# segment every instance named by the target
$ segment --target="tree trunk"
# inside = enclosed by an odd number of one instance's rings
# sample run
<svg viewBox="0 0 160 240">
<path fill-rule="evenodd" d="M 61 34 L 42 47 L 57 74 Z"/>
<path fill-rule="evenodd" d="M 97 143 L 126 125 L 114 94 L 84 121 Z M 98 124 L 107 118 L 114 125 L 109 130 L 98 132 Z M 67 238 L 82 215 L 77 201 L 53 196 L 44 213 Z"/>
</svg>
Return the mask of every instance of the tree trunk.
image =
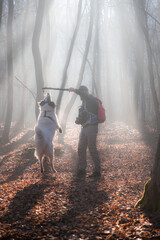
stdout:
<svg viewBox="0 0 160 240">
<path fill-rule="evenodd" d="M 76 87 L 78 89 L 82 82 L 85 69 L 85 67 L 88 55 L 90 45 L 91 41 L 92 32 L 93 28 L 93 13 L 94 1 L 92 0 L 90 1 L 91 7 L 90 20 L 88 34 L 86 42 L 85 50 L 83 58 L 81 67 L 78 81 Z M 76 99 L 77 95 L 78 94 L 73 94 L 71 98 L 64 111 L 62 119 L 62 123 L 61 124 L 63 129 L 64 135 L 65 133 L 66 127 L 66 123 L 70 112 L 73 105 Z"/>
<path fill-rule="evenodd" d="M 160 117 L 159 104 L 157 94 L 155 87 L 154 80 L 153 66 L 152 59 L 152 52 L 150 44 L 148 40 L 147 41 L 147 51 L 148 61 L 148 65 L 149 77 L 151 90 L 154 106 L 154 108 L 156 116 L 156 120 L 158 129 L 160 128 Z"/>
<path fill-rule="evenodd" d="M 73 50 L 74 44 L 76 39 L 80 24 L 81 16 L 82 0 L 79 0 L 78 8 L 78 12 L 76 25 L 73 35 L 70 45 L 67 58 L 64 68 L 63 72 L 62 81 L 60 88 L 65 88 L 65 87 L 67 80 L 67 73 L 69 65 Z M 63 95 L 63 91 L 60 91 L 57 99 L 56 106 L 57 106 L 56 111 L 58 116 L 60 108 Z"/>
<path fill-rule="evenodd" d="M 7 32 L 7 54 L 8 72 L 8 96 L 7 109 L 5 121 L 3 133 L 2 138 L 3 136 L 3 142 L 9 142 L 9 135 L 11 124 L 12 119 L 13 103 L 13 65 L 12 46 L 12 30 L 13 12 L 14 7 L 13 4 L 13 0 L 8 0 L 8 13 Z"/>
<path fill-rule="evenodd" d="M 159 104 L 157 94 L 155 87 L 154 78 L 153 66 L 152 59 L 152 51 L 149 39 L 149 36 L 147 22 L 147 16 L 145 10 L 145 1 L 143 0 L 144 1 L 135 0 L 134 3 L 135 11 L 137 15 L 140 27 L 141 27 L 142 31 L 144 34 L 146 46 L 148 62 L 148 68 L 149 78 L 151 90 L 153 100 L 154 108 L 156 116 L 157 127 L 160 128 L 160 117 Z"/>
<path fill-rule="evenodd" d="M 157 76 L 158 80 L 157 84 L 158 82 L 158 91 L 160 97 L 160 78 L 159 69 L 159 65 L 158 58 L 157 60 L 154 54 L 154 52 L 152 52 L 152 56 L 155 64 L 155 69 Z M 157 53 L 160 52 L 160 49 L 156 48 L 156 51 Z"/>
<path fill-rule="evenodd" d="M 44 13 L 45 1 L 43 0 L 39 0 L 37 12 L 35 23 L 35 26 L 32 41 L 32 49 L 34 61 L 35 69 L 35 73 L 37 89 L 36 102 L 40 101 L 43 97 L 43 93 L 42 89 L 44 85 L 43 75 L 42 68 L 42 63 L 40 51 L 39 46 L 40 39 L 40 35 L 42 27 Z M 38 109 L 38 105 L 36 103 L 35 110 L 36 118 L 37 118 L 39 113 Z"/>
<path fill-rule="evenodd" d="M 22 45 L 21 58 L 22 62 L 21 66 L 23 75 L 23 79 L 22 81 L 26 86 L 27 75 L 25 59 L 25 54 L 26 40 L 26 36 L 27 22 L 29 10 L 29 1 L 27 1 L 25 6 L 24 19 L 22 25 L 23 23 L 22 35 L 21 37 L 22 41 Z M 15 126 L 15 128 L 16 130 L 20 130 L 24 128 L 25 116 L 25 103 L 26 93 L 26 89 L 27 88 L 23 87 L 21 93 L 21 102 L 19 110 L 19 117 Z"/>
<path fill-rule="evenodd" d="M 52 56 L 53 42 L 51 40 L 51 27 L 49 13 L 50 9 L 54 3 L 54 0 L 50 1 L 51 0 L 45 0 L 45 8 L 44 12 L 45 20 L 44 18 L 45 28 L 45 40 L 44 38 L 45 44 L 45 52 L 43 58 L 43 70 L 45 85 L 48 86 L 49 76 L 49 69 L 52 61 L 51 60 Z"/>
<path fill-rule="evenodd" d="M 157 147 L 157 152 L 156 152 L 154 164 L 152 170 L 151 178 L 145 185 L 145 187 L 143 195 L 141 199 L 136 203 L 136 207 L 139 206 L 140 206 L 142 210 L 148 211 L 153 213 L 156 212 L 159 214 L 160 214 L 160 135 L 159 135 Z"/>
<path fill-rule="evenodd" d="M 3 0 L 1 0 L 0 3 L 0 26 L 1 28 L 2 19 L 3 5 Z"/>
<path fill-rule="evenodd" d="M 102 94 L 101 87 L 100 70 L 101 62 L 99 44 L 99 38 L 100 20 L 100 16 L 101 6 L 103 2 L 101 1 L 96 1 L 95 4 L 95 22 L 95 31 L 94 48 L 94 53 L 93 66 L 92 87 L 92 93 L 96 92 L 96 96 L 100 98 L 101 98 Z"/>
<path fill-rule="evenodd" d="M 135 115 L 135 120 L 137 123 L 138 124 L 144 123 L 145 119 L 145 104 L 144 97 L 145 99 L 144 92 L 144 73 L 143 75 L 144 67 L 144 51 L 142 40 L 141 43 L 139 38 L 138 41 L 139 39 L 138 43 L 139 42 L 136 52 L 136 75 L 134 81 L 135 79 L 135 83 L 133 86 L 133 100 Z M 140 109 L 141 115 L 137 114 L 139 113 L 139 107 Z"/>
</svg>

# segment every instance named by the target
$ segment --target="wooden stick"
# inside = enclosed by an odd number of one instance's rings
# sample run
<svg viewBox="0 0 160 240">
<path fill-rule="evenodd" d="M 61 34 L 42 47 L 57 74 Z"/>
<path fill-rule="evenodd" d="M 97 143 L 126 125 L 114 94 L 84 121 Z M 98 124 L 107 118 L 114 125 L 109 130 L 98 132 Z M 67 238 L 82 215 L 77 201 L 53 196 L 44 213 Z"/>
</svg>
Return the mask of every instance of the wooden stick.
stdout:
<svg viewBox="0 0 160 240">
<path fill-rule="evenodd" d="M 58 90 L 65 91 L 69 91 L 69 89 L 61 88 L 56 88 L 46 87 L 41 88 L 44 90 L 48 89 L 49 90 Z"/>
</svg>

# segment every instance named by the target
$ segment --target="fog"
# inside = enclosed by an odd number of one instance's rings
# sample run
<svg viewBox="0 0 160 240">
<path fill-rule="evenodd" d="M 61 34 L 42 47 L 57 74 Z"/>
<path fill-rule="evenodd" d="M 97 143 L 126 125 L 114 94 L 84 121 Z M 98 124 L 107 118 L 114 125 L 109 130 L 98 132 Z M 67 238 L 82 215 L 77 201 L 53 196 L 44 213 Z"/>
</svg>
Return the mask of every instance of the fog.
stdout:
<svg viewBox="0 0 160 240">
<path fill-rule="evenodd" d="M 136 0 L 83 0 L 80 17 L 80 21 L 66 73 L 66 81 L 65 88 L 73 87 L 77 88 L 77 83 L 82 75 L 82 81 L 79 85 L 86 85 L 92 94 L 96 95 L 101 99 L 106 110 L 107 118 L 107 122 L 121 121 L 137 126 L 144 121 L 156 127 L 156 112 L 153 99 L 153 93 L 151 89 L 150 76 L 148 66 L 149 61 L 148 48 L 148 43 L 153 53 L 150 56 L 152 63 L 152 68 L 154 76 L 153 83 L 155 87 L 158 100 L 160 100 L 159 64 L 160 58 L 159 54 L 160 26 L 158 20 L 160 17 L 159 13 L 160 5 L 159 1 L 141 1 L 141 4 Z M 21 109 L 24 109 L 24 123 L 26 127 L 33 127 L 36 121 L 35 110 L 35 106 L 36 102 L 33 96 L 37 99 L 40 92 L 37 91 L 35 68 L 32 49 L 33 34 L 35 27 L 35 22 L 38 6 L 38 1 L 28 0 L 14 0 L 14 8 L 12 26 L 13 33 L 12 37 L 13 63 L 13 107 L 12 122 L 19 121 Z M 39 49 L 42 62 L 42 68 L 44 84 L 45 87 L 61 87 L 66 62 L 76 25 L 79 2 L 78 0 L 46 0 L 43 18 L 42 28 L 40 34 Z M 0 120 L 3 124 L 5 120 L 8 92 L 8 75 L 7 46 L 6 41 L 7 37 L 8 1 L 4 1 L 1 22 L 1 27 L 0 31 L 1 39 L 0 43 L 1 49 L 1 74 L 0 101 L 1 115 Z M 64 92 L 60 108 L 59 116 L 61 120 L 65 109 L 74 93 Z M 77 112 L 77 108 L 81 103 L 79 98 L 77 98 L 71 110 L 67 121 L 74 121 Z M 83 73 L 81 73 L 87 41 L 89 26 L 91 26 L 90 39 L 87 56 Z M 60 91 L 50 90 L 52 100 L 56 102 Z M 143 27 L 145 28 L 148 34 L 149 42 L 147 40 Z M 43 92 L 44 96 L 48 90 Z"/>
</svg>

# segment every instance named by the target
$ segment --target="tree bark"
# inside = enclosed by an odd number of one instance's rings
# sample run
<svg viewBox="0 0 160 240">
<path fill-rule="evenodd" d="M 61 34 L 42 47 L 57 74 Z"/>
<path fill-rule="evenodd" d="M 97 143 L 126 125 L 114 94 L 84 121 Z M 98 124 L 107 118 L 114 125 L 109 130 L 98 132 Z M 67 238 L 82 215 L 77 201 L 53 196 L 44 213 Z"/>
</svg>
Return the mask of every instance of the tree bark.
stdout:
<svg viewBox="0 0 160 240">
<path fill-rule="evenodd" d="M 39 0 L 37 12 L 35 23 L 35 26 L 32 41 L 32 50 L 34 62 L 35 70 L 35 74 L 37 89 L 36 102 L 39 102 L 43 97 L 43 93 L 42 89 L 44 85 L 43 75 L 42 68 L 42 63 L 40 51 L 39 46 L 40 37 L 43 21 L 44 12 L 45 2 L 44 0 Z M 39 113 L 38 109 L 38 105 L 36 103 L 35 110 L 36 118 L 37 118 Z"/>
<path fill-rule="evenodd" d="M 7 109 L 5 121 L 3 133 L 2 135 L 4 143 L 9 142 L 9 134 L 11 125 L 13 108 L 13 66 L 12 41 L 12 30 L 13 12 L 14 8 L 13 4 L 13 0 L 8 0 L 8 13 L 7 32 L 7 54 L 8 72 L 8 96 Z"/>
<path fill-rule="evenodd" d="M 2 19 L 3 5 L 3 0 L 1 0 L 0 3 L 0 28 L 2 23 Z"/>
<path fill-rule="evenodd" d="M 153 213 L 158 212 L 156 213 L 160 214 L 160 135 L 159 135 L 156 153 L 154 163 L 152 170 L 151 177 L 145 185 L 145 187 L 143 195 L 141 199 L 137 202 L 135 206 L 140 206 L 142 210 L 148 211 Z"/>
</svg>

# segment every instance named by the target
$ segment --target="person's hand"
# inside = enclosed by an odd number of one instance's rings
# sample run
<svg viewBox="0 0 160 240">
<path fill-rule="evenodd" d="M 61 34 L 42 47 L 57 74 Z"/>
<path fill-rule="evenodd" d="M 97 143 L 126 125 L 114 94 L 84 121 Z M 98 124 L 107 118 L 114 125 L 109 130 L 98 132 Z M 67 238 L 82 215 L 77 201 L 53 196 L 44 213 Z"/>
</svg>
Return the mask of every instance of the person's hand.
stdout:
<svg viewBox="0 0 160 240">
<path fill-rule="evenodd" d="M 68 89 L 70 93 L 71 92 L 75 92 L 75 89 L 71 87 L 71 88 Z"/>
</svg>

